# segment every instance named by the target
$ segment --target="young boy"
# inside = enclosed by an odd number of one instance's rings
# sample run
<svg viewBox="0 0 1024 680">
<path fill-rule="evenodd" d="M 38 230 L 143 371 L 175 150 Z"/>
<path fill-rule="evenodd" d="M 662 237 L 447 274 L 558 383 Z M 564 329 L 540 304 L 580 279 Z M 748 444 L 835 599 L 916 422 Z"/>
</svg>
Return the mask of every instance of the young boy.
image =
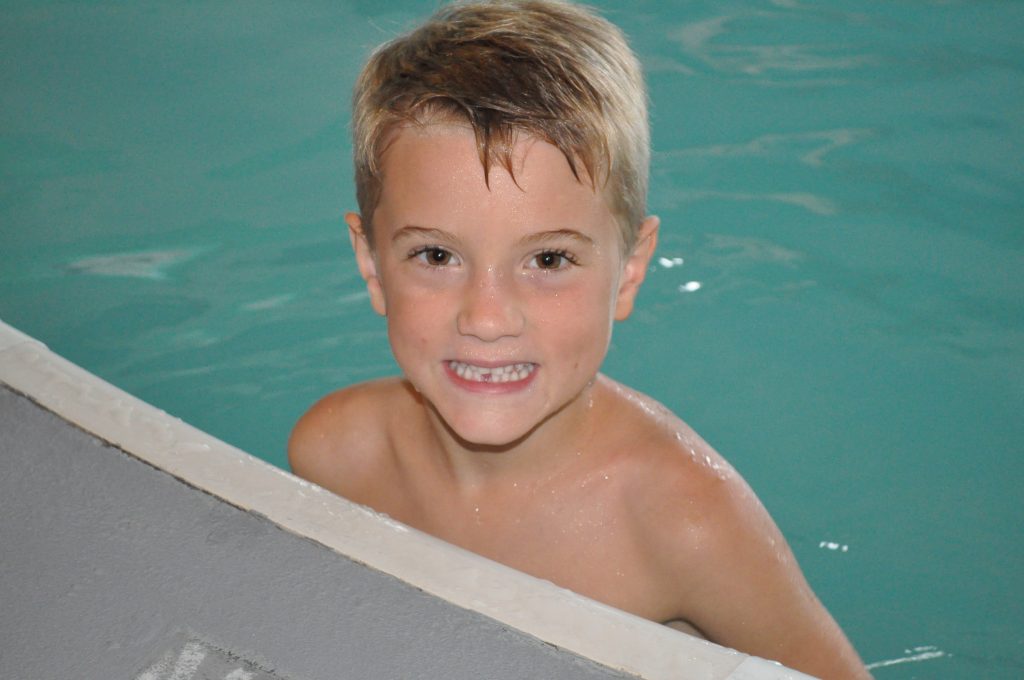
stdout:
<svg viewBox="0 0 1024 680">
<path fill-rule="evenodd" d="M 746 483 L 708 444 L 660 404 L 600 374 L 614 322 L 628 317 L 656 245 L 658 218 L 645 216 L 649 143 L 644 86 L 638 63 L 617 28 L 579 7 L 557 1 L 525 1 L 451 5 L 411 33 L 384 45 L 371 56 L 354 90 L 354 139 L 359 213 L 345 216 L 359 268 L 375 310 L 386 317 L 390 344 L 404 376 L 349 387 L 323 398 L 297 424 L 288 451 L 293 471 L 319 485 L 457 545 L 621 609 L 826 678 L 868 677 L 855 652 L 806 583 L 783 537 Z"/>
</svg>

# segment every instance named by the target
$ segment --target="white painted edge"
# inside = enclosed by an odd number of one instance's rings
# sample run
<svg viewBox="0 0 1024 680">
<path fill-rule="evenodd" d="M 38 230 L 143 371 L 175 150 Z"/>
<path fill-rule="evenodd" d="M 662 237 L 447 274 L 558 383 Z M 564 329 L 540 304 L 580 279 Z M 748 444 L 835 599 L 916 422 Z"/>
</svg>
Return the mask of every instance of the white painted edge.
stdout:
<svg viewBox="0 0 1024 680">
<path fill-rule="evenodd" d="M 599 603 L 464 550 L 406 526 L 294 476 L 221 441 L 144 402 L 51 352 L 45 345 L 0 321 L 0 381 L 83 429 L 166 472 L 237 507 L 259 513 L 286 530 L 318 542 L 351 559 L 388 574 L 458 606 L 480 613 L 543 641 L 605 665 L 651 680 L 797 680 L 810 677 L 777 664 L 683 634 Z"/>
</svg>

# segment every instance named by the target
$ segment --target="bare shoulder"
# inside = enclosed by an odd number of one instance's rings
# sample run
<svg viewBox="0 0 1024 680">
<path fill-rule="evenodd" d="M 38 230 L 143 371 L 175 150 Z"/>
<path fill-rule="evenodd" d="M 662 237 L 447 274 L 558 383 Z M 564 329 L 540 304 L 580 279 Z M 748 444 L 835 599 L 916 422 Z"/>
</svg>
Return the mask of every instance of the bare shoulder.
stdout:
<svg viewBox="0 0 1024 680">
<path fill-rule="evenodd" d="M 356 500 L 357 493 L 385 462 L 394 415 L 407 407 L 410 399 L 406 385 L 401 379 L 392 378 L 362 383 L 336 391 L 320 399 L 295 424 L 288 443 L 288 458 L 292 471 L 297 475 L 337 493 Z"/>
<path fill-rule="evenodd" d="M 606 380 L 619 402 L 618 410 L 634 443 L 628 450 L 625 494 L 630 498 L 630 521 L 649 559 L 651 577 L 676 608 L 675 617 L 695 625 L 709 639 L 825 678 L 861 678 L 870 677 L 844 635 L 810 588 L 779 528 L 743 477 L 687 424 L 652 398 Z"/>
<path fill-rule="evenodd" d="M 729 497 L 748 489 L 730 465 L 686 423 L 662 404 L 646 395 L 602 376 L 601 386 L 611 399 L 616 417 L 615 429 L 619 434 L 619 448 L 627 453 L 631 481 L 651 490 L 644 496 L 651 505 L 648 510 L 664 504 L 666 509 L 681 510 L 690 505 L 700 514 L 698 501 Z"/>
<path fill-rule="evenodd" d="M 603 377 L 602 385 L 615 403 L 617 443 L 631 504 L 634 520 L 642 531 L 649 532 L 666 561 L 685 554 L 693 544 L 705 545 L 731 522 L 741 525 L 730 529 L 753 530 L 754 519 L 765 519 L 766 514 L 747 484 L 731 465 L 685 422 L 653 398 Z M 685 525 L 687 532 L 678 531 Z"/>
</svg>

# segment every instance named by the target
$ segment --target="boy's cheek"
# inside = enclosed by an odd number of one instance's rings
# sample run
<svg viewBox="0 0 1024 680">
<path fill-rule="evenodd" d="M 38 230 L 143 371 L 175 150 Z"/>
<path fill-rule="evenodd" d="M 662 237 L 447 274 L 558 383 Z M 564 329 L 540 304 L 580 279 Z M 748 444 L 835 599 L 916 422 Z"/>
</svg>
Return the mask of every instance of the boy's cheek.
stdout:
<svg viewBox="0 0 1024 680">
<path fill-rule="evenodd" d="M 508 303 L 518 307 L 532 325 L 549 329 L 562 328 L 569 324 L 571 328 L 592 327 L 594 322 L 610 323 L 612 315 L 616 318 L 620 306 L 614 281 L 582 278 L 568 285 L 537 285 L 524 281 L 518 291 L 506 293 L 513 297 Z M 416 274 L 408 275 L 391 272 L 383 286 L 378 278 L 366 281 L 374 309 L 398 328 L 436 328 L 438 324 L 454 320 L 464 302 L 461 290 L 439 272 L 432 272 L 421 280 Z"/>
<path fill-rule="evenodd" d="M 591 290 L 573 290 L 561 292 L 556 296 L 549 296 L 537 301 L 531 308 L 529 316 L 533 326 L 553 331 L 567 340 L 580 334 L 595 343 L 604 332 L 610 332 L 618 310 L 614 290 L 603 288 L 597 291 Z"/>
</svg>

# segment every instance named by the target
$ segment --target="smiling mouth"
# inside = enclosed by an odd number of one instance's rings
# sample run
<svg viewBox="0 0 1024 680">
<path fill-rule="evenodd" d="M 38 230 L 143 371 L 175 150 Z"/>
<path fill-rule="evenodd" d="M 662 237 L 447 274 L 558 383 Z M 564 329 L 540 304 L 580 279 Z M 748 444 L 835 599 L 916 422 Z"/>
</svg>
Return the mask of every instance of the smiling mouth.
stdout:
<svg viewBox="0 0 1024 680">
<path fill-rule="evenodd" d="M 536 368 L 536 364 L 530 363 L 518 363 L 497 367 L 481 367 L 453 360 L 448 362 L 449 368 L 462 379 L 473 382 L 488 383 L 506 383 L 524 380 L 531 375 Z"/>
</svg>

